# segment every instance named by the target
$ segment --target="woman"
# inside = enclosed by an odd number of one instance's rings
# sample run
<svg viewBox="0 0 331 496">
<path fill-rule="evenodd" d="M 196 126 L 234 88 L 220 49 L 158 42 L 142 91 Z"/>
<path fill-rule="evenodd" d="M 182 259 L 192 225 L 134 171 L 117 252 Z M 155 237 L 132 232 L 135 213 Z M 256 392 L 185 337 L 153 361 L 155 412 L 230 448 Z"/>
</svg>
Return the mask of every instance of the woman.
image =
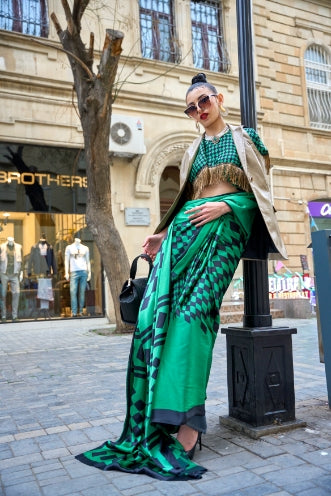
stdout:
<svg viewBox="0 0 331 496">
<path fill-rule="evenodd" d="M 127 413 L 122 435 L 116 443 L 108 441 L 103 445 L 78 457 L 81 461 L 106 470 L 115 469 L 135 473 L 144 473 L 163 480 L 185 480 L 191 478 L 200 478 L 206 469 L 192 462 L 196 444 L 201 441 L 201 433 L 206 433 L 205 402 L 213 348 L 220 322 L 219 311 L 221 303 L 249 239 L 254 220 L 260 208 L 270 234 L 271 245 L 279 258 L 286 257 L 271 205 L 266 200 L 265 183 L 259 179 L 264 173 L 249 170 L 245 155 L 241 164 L 235 143 L 240 148 L 239 129 L 225 124 L 221 113 L 223 97 L 206 79 L 204 74 L 197 74 L 186 94 L 186 114 L 204 127 L 205 133 L 194 142 L 184 155 L 181 168 L 181 190 L 173 205 L 153 235 L 147 237 L 143 245 L 144 250 L 155 262 L 141 306 L 130 353 L 127 380 Z M 262 156 L 268 158 L 268 152 L 254 129 L 247 129 L 245 134 L 252 152 L 264 163 Z M 251 188 L 253 176 L 255 192 Z M 262 197 L 261 207 L 256 202 Z"/>
</svg>

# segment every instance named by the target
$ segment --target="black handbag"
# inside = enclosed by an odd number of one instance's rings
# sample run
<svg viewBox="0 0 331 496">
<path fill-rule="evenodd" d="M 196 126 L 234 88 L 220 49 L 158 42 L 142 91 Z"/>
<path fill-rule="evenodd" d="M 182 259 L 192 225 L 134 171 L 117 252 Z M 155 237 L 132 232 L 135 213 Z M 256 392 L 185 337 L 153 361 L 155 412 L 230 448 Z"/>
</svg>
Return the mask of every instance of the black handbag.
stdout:
<svg viewBox="0 0 331 496">
<path fill-rule="evenodd" d="M 136 324 L 138 316 L 140 304 L 143 297 L 144 293 L 153 265 L 152 259 L 146 254 L 141 254 L 134 259 L 131 266 L 129 279 L 124 284 L 119 297 L 121 318 L 124 323 L 131 324 Z M 137 263 L 140 257 L 149 263 L 149 272 L 147 277 L 139 278 L 135 279 L 137 268 Z"/>
</svg>

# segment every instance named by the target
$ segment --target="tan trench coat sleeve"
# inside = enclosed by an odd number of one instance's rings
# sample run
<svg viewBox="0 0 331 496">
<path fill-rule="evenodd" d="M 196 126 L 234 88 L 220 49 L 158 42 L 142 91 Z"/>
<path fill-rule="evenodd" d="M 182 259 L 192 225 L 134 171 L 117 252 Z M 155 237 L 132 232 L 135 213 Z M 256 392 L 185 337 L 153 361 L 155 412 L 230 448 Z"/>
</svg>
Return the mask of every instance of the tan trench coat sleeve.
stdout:
<svg viewBox="0 0 331 496">
<path fill-rule="evenodd" d="M 243 169 L 248 179 L 269 234 L 278 252 L 269 254 L 270 258 L 283 259 L 287 259 L 287 254 L 285 246 L 281 237 L 277 220 L 272 202 L 271 195 L 267 178 L 265 161 L 263 156 L 259 153 L 257 149 L 247 133 L 243 130 L 242 126 L 229 126 L 232 132 L 233 137 Z"/>
</svg>

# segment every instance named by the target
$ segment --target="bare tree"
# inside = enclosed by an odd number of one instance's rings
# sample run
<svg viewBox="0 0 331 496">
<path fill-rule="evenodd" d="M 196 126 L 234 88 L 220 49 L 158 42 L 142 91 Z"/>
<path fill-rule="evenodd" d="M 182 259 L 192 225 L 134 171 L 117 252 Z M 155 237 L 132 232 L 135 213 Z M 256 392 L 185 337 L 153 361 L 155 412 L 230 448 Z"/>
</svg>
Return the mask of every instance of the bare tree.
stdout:
<svg viewBox="0 0 331 496">
<path fill-rule="evenodd" d="M 67 28 L 63 30 L 55 14 L 51 13 L 51 18 L 55 26 L 64 51 L 66 52 L 71 66 L 74 80 L 74 87 L 77 97 L 79 115 L 83 130 L 85 153 L 87 165 L 87 180 L 88 186 L 86 220 L 98 247 L 109 283 L 115 309 L 116 325 L 116 332 L 127 330 L 127 326 L 121 321 L 118 297 L 124 281 L 127 277 L 129 272 L 129 261 L 121 238 L 115 226 L 111 204 L 111 191 L 110 172 L 108 151 L 113 87 L 122 48 L 123 32 L 107 29 L 97 74 L 93 73 L 94 51 L 94 34 L 90 33 L 90 41 L 88 49 L 83 43 L 80 35 L 81 29 L 81 20 L 90 0 L 74 0 L 72 10 L 66 0 L 61 0 L 67 23 Z"/>
</svg>

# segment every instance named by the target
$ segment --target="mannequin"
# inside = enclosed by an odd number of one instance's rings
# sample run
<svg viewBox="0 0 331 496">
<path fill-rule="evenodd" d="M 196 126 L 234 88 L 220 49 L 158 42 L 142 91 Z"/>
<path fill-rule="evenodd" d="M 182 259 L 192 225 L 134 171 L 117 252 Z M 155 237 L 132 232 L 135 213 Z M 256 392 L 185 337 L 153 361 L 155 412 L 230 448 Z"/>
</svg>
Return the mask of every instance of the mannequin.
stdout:
<svg viewBox="0 0 331 496">
<path fill-rule="evenodd" d="M 57 272 L 57 280 L 59 281 L 63 280 L 65 276 L 64 261 L 64 256 L 65 248 L 67 244 L 59 231 L 56 235 L 56 241 L 54 247 L 54 252 L 56 260 Z"/>
<path fill-rule="evenodd" d="M 5 322 L 7 317 L 6 314 L 6 300 L 8 284 L 9 282 L 12 295 L 12 320 L 16 321 L 18 317 L 18 309 L 20 290 L 20 282 L 23 278 L 23 272 L 21 271 L 22 261 L 22 246 L 14 241 L 14 237 L 8 237 L 6 242 L 0 245 L 0 275 L 2 288 L 1 291 L 1 309 L 2 321 Z"/>
<path fill-rule="evenodd" d="M 73 243 L 67 246 L 65 250 L 65 279 L 70 281 L 70 287 L 71 309 L 73 317 L 81 316 L 84 308 L 86 286 L 91 277 L 91 268 L 89 254 L 89 248 L 81 243 L 80 238 L 75 238 Z"/>
<path fill-rule="evenodd" d="M 34 275 L 46 277 L 52 275 L 56 275 L 56 265 L 53 247 L 47 242 L 45 234 L 42 234 L 39 240 L 31 249 L 28 265 L 28 273 L 29 277 L 33 272 Z"/>
</svg>

